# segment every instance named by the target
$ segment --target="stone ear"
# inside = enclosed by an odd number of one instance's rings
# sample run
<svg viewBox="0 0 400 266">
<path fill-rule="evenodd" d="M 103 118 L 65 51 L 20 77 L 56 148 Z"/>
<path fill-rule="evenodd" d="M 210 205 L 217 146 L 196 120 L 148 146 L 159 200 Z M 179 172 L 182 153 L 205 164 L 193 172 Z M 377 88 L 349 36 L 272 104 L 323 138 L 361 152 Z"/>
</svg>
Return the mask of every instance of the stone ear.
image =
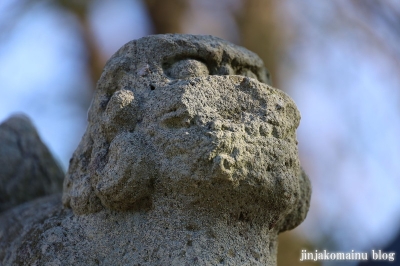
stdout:
<svg viewBox="0 0 400 266">
<path fill-rule="evenodd" d="M 279 228 L 279 232 L 283 232 L 289 230 L 291 230 L 298 226 L 300 223 L 304 221 L 307 215 L 310 206 L 311 190 L 311 184 L 309 179 L 305 173 L 303 169 L 301 169 L 301 175 L 299 178 L 299 191 L 300 195 L 298 198 L 297 204 L 289 214 L 285 218 L 282 222 Z"/>
<path fill-rule="evenodd" d="M 192 78 L 196 77 L 207 76 L 210 74 L 208 68 L 206 64 L 199 60 L 193 59 L 182 59 L 184 60 L 179 60 L 170 65 L 167 65 L 164 69 L 165 74 L 169 77 L 173 79 L 181 79 Z"/>
</svg>

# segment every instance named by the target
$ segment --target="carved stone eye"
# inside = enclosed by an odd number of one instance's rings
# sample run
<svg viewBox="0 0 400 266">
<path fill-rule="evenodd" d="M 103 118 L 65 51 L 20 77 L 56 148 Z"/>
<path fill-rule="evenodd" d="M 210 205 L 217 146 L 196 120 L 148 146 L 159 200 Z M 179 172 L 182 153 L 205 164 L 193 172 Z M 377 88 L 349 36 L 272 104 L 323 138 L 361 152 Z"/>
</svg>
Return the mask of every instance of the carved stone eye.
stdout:
<svg viewBox="0 0 400 266">
<path fill-rule="evenodd" d="M 257 80 L 258 80 L 258 79 L 257 75 L 253 73 L 250 69 L 244 68 L 237 70 L 237 75 L 245 76 L 248 77 L 253 78 Z"/>
<path fill-rule="evenodd" d="M 194 59 L 185 59 L 176 62 L 169 67 L 166 71 L 166 74 L 170 77 L 176 79 L 183 79 L 195 77 L 207 76 L 209 75 L 209 71 L 207 66 L 202 62 Z"/>
</svg>

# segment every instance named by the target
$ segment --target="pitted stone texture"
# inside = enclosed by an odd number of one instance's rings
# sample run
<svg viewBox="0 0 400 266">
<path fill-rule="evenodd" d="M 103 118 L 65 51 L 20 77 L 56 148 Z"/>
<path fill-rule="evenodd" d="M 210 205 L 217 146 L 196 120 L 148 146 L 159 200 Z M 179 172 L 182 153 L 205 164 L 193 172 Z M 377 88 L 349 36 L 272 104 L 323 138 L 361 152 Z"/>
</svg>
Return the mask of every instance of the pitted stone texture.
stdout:
<svg viewBox="0 0 400 266">
<path fill-rule="evenodd" d="M 305 218 L 309 206 L 310 184 L 299 163 L 295 132 L 301 117 L 293 101 L 284 93 L 268 85 L 269 77 L 261 61 L 255 54 L 220 39 L 210 36 L 174 35 L 159 35 L 146 37 L 126 44 L 108 62 L 98 84 L 97 90 L 88 114 L 89 120 L 88 128 L 72 158 L 64 184 L 62 212 L 54 201 L 54 207 L 39 213 L 41 224 L 23 223 L 16 229 L 22 237 L 15 240 L 2 259 L 8 263 L 24 260 L 32 264 L 40 264 L 65 262 L 81 265 L 272 265 L 276 264 L 276 239 L 279 232 L 293 228 Z M 22 206 L 12 216 L 15 220 L 24 221 Z M 2 216 L 0 224 L 10 220 Z"/>
<path fill-rule="evenodd" d="M 74 215 L 70 209 L 63 209 L 58 197 L 52 196 L 28 203 L 6 212 L 0 218 L 0 233 L 3 237 L 0 243 L 0 265 L 136 265 L 271 265 L 276 265 L 276 233 L 271 237 L 266 229 L 244 221 L 240 222 L 224 217 L 220 219 L 207 219 L 199 213 L 190 220 L 186 220 L 187 214 L 180 209 L 174 210 L 169 206 L 164 206 L 165 202 L 177 207 L 180 203 L 176 201 L 164 202 L 155 202 L 155 210 L 150 212 L 134 211 L 121 212 L 106 210 L 87 215 Z"/>
<path fill-rule="evenodd" d="M 47 195 L 61 192 L 64 175 L 63 172 L 47 148 L 43 143 L 34 127 L 28 118 L 23 115 L 14 115 L 3 122 L 0 126 L 0 212 L 30 200 Z"/>
<path fill-rule="evenodd" d="M 71 206 L 76 213 L 96 212 L 104 207 L 119 210 L 133 209 L 135 204 L 151 197 L 156 184 L 172 179 L 176 182 L 183 181 L 184 186 L 170 187 L 184 193 L 188 184 L 201 184 L 207 186 L 216 182 L 221 183 L 214 193 L 220 194 L 220 187 L 241 190 L 243 202 L 258 199 L 269 202 L 266 206 L 277 203 L 273 210 L 281 214 L 281 207 L 286 211 L 298 202 L 300 169 L 298 160 L 295 132 L 299 122 L 299 114 L 294 104 L 286 94 L 263 83 L 268 81 L 268 75 L 261 61 L 255 54 L 217 38 L 209 36 L 165 35 L 148 37 L 126 44 L 109 61 L 98 84 L 98 90 L 89 113 L 89 126 L 83 140 L 75 153 L 65 181 L 63 201 L 66 206 Z M 274 195 L 286 195 L 277 200 Z"/>
</svg>

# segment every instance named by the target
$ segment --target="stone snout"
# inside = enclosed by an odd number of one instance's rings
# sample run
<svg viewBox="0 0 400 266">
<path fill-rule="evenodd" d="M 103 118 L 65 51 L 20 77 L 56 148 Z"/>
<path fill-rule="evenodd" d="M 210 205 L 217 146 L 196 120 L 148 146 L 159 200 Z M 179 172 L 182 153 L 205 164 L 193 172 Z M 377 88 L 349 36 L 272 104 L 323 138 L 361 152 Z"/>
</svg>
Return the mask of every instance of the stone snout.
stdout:
<svg viewBox="0 0 400 266">
<path fill-rule="evenodd" d="M 192 78 L 157 87 L 151 93 L 146 101 L 139 104 L 137 100 L 141 95 L 130 90 L 119 90 L 113 94 L 104 109 L 102 119 L 97 127 L 100 138 L 90 145 L 91 154 L 86 172 L 89 182 L 91 194 L 82 194 L 82 199 L 74 207 L 74 198 L 70 197 L 69 205 L 78 213 L 93 212 L 92 203 L 82 209 L 79 205 L 97 201 L 95 211 L 103 208 L 126 211 L 145 208 L 149 210 L 156 207 L 155 202 L 179 199 L 185 210 L 193 209 L 206 215 L 225 215 L 232 220 L 255 222 L 265 225 L 269 230 L 287 230 L 284 226 L 286 216 L 298 207 L 302 199 L 301 187 L 303 181 L 297 155 L 295 132 L 299 119 L 299 114 L 294 104 L 287 95 L 253 79 L 240 76 L 211 76 L 199 78 Z M 302 213 L 294 224 L 300 223 L 303 218 Z"/>
<path fill-rule="evenodd" d="M 309 188 L 308 180 L 302 173 L 298 159 L 295 131 L 299 121 L 299 114 L 292 100 L 285 94 L 253 79 L 240 76 L 210 76 L 202 78 L 193 78 L 155 89 L 164 97 L 168 97 L 171 101 L 164 106 L 157 104 L 159 111 L 157 123 L 150 127 L 154 142 L 159 144 L 165 143 L 163 156 L 169 160 L 159 160 L 159 179 L 154 182 L 161 185 L 163 191 L 175 197 L 186 196 L 180 205 L 187 204 L 186 210 L 193 209 L 206 215 L 225 217 L 230 221 L 256 223 L 270 230 L 283 231 L 294 227 L 305 218 L 306 211 L 301 214 L 297 212 L 308 208 Z M 290 227 L 285 218 L 291 214 Z M 164 133 L 156 135 L 155 131 Z"/>
</svg>

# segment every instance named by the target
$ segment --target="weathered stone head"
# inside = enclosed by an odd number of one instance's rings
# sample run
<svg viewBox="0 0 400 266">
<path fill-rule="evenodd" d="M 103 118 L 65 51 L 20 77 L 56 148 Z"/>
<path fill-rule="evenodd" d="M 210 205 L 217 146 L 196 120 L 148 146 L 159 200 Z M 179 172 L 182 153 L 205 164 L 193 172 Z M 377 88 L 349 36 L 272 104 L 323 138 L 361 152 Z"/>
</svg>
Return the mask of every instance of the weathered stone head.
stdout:
<svg viewBox="0 0 400 266">
<path fill-rule="evenodd" d="M 97 91 L 88 115 L 89 123 L 86 133 L 74 154 L 64 184 L 63 204 L 73 209 L 76 214 L 94 213 L 104 209 L 123 210 L 150 210 L 164 204 L 174 204 L 174 208 L 191 212 L 226 218 L 232 221 L 249 222 L 266 226 L 267 230 L 282 231 L 296 227 L 305 217 L 309 206 L 310 184 L 300 168 L 295 131 L 299 123 L 300 115 L 293 101 L 283 92 L 269 86 L 269 75 L 262 62 L 254 53 L 213 36 L 169 35 L 160 35 L 147 37 L 127 43 L 109 60 L 99 81 Z"/>
</svg>

